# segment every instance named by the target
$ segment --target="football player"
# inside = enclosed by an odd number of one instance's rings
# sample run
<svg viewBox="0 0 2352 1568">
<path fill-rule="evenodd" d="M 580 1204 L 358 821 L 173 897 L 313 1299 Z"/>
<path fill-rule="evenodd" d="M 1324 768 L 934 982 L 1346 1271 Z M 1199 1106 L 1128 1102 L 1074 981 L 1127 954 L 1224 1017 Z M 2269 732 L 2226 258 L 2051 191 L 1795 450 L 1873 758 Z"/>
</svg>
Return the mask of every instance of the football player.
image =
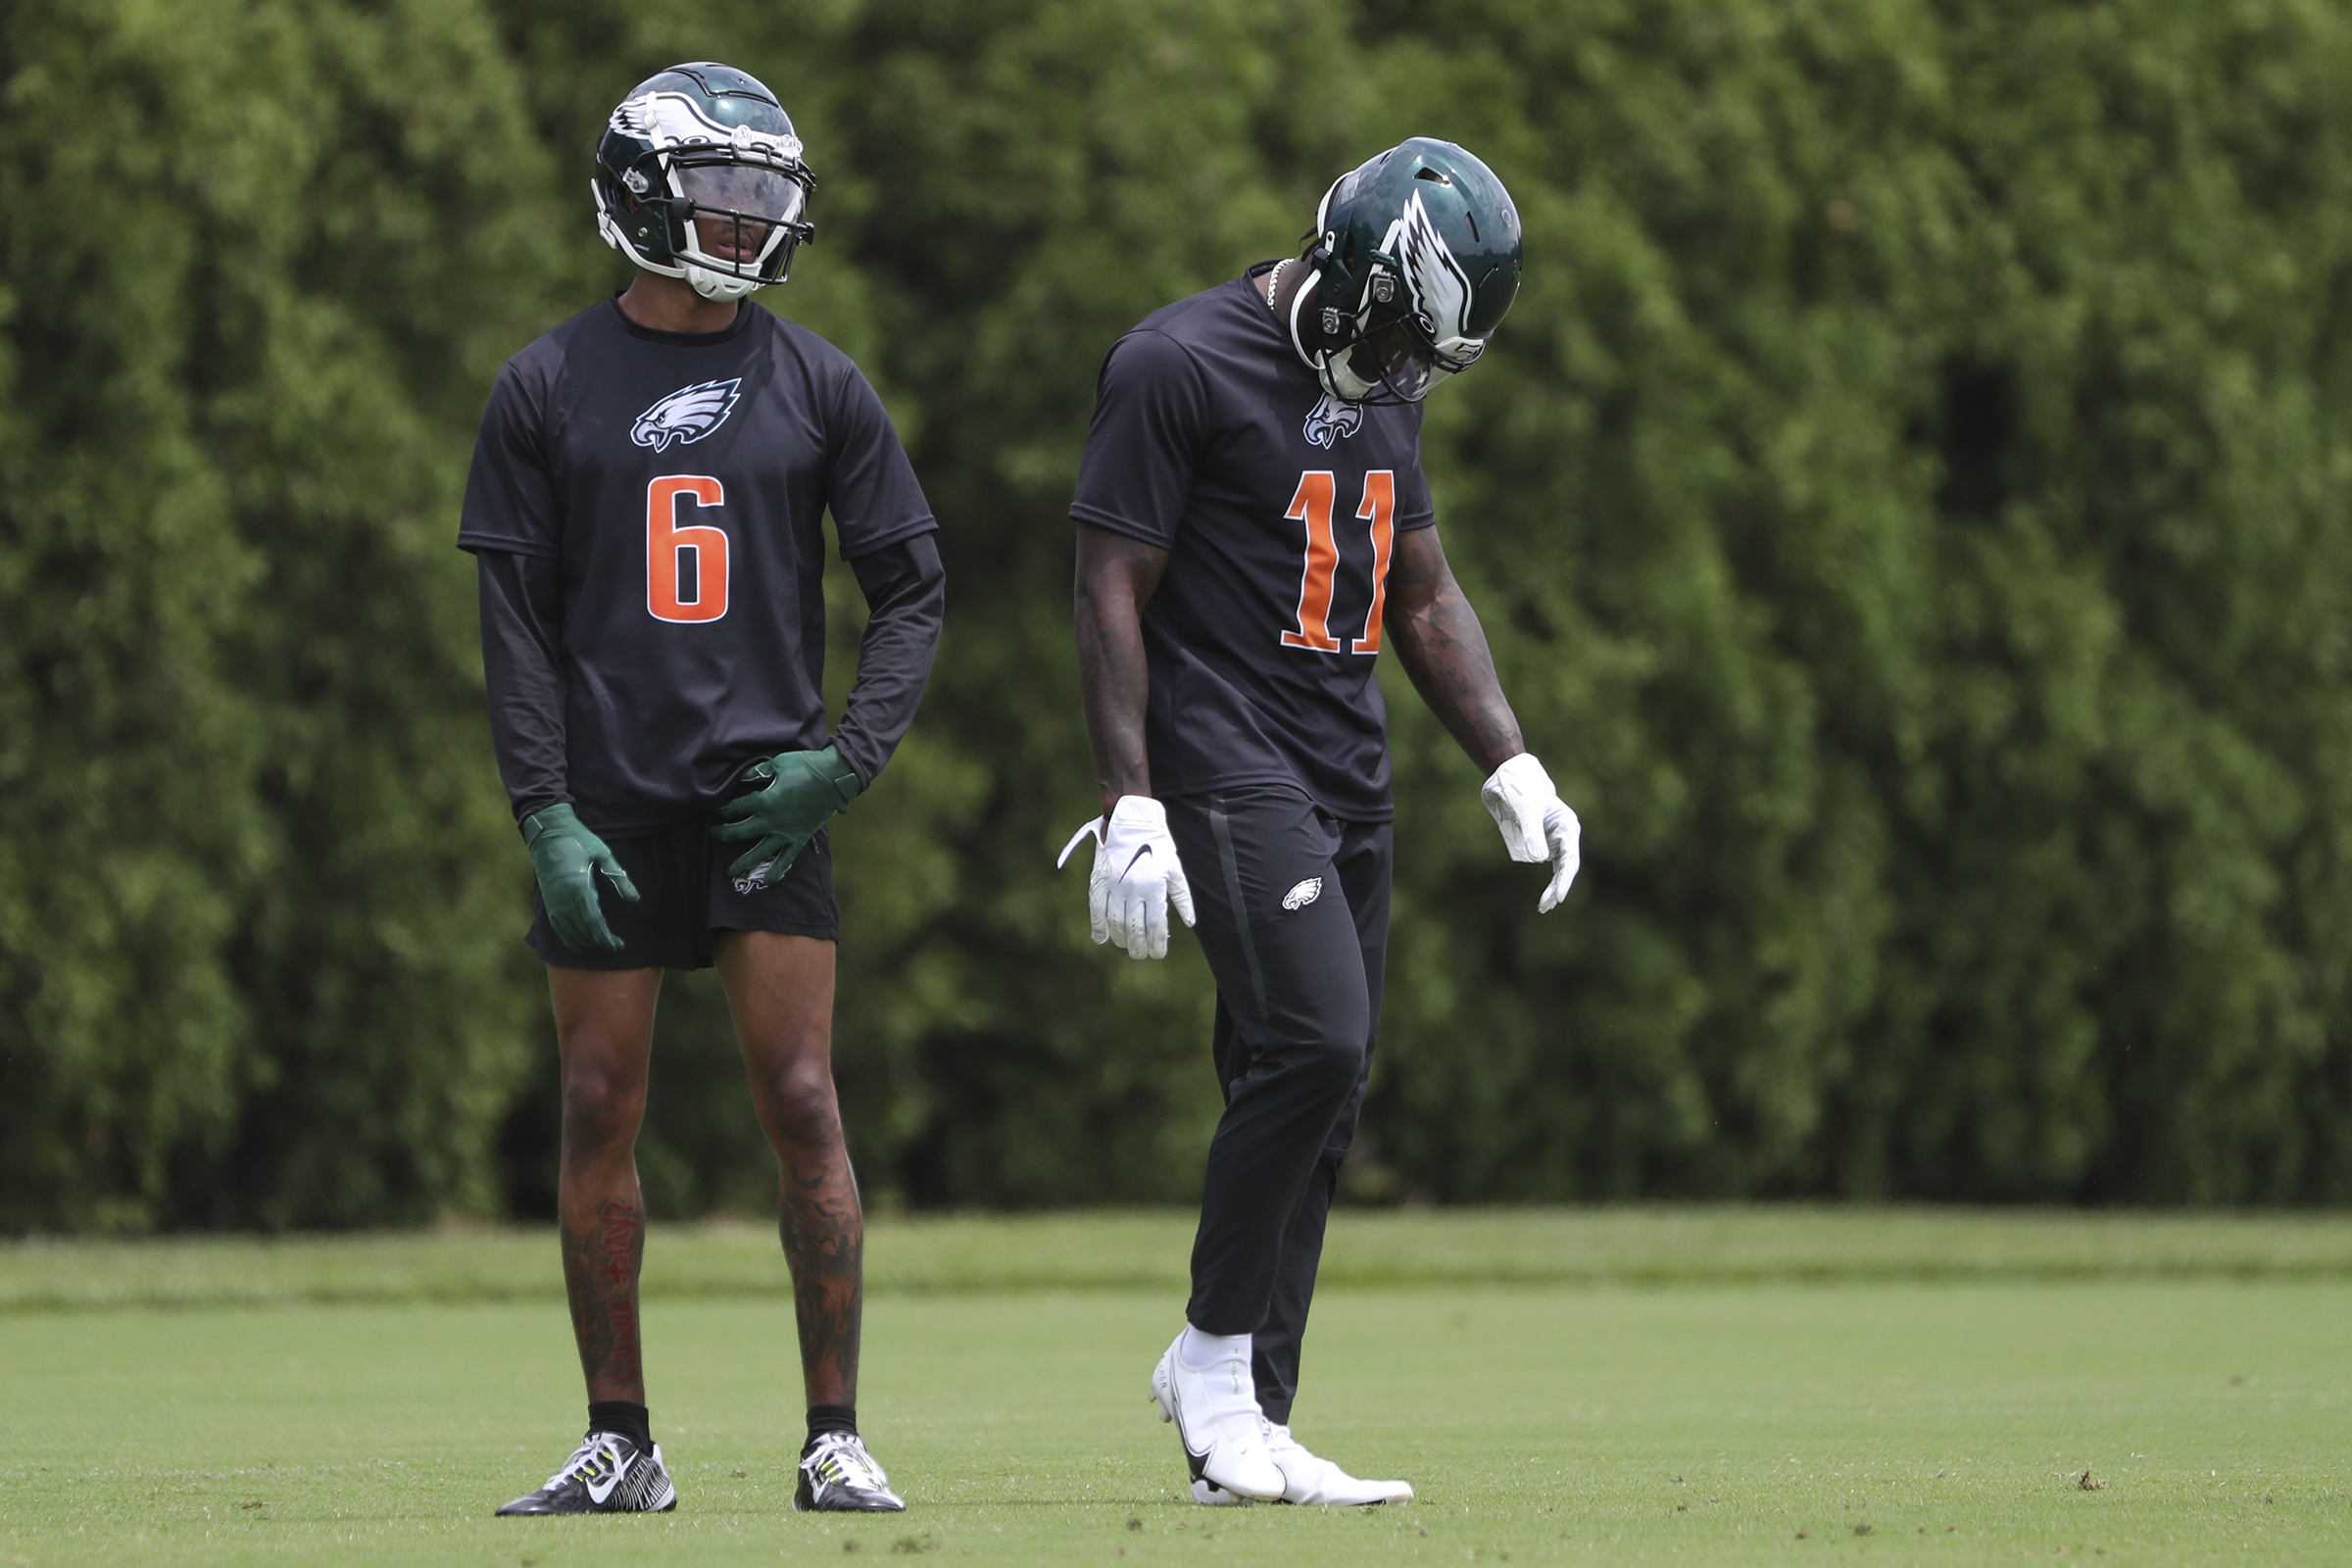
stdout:
<svg viewBox="0 0 2352 1568">
<path fill-rule="evenodd" d="M 586 1438 L 545 1486 L 499 1508 L 500 1515 L 669 1510 L 677 1497 L 646 1410 L 637 1294 L 645 1220 L 633 1151 L 645 1101 L 656 1002 L 664 969 L 719 968 L 760 1117 L 781 1164 L 782 1243 L 793 1279 L 808 1423 L 793 1505 L 817 1510 L 896 1511 L 904 1506 L 859 1438 L 855 1413 L 861 1314 L 862 1212 L 839 1119 L 829 1053 L 838 925 L 826 822 L 871 785 L 914 716 L 941 628 L 945 586 L 931 514 L 881 402 L 847 355 L 747 298 L 787 276 L 813 183 L 791 121 L 770 91 L 742 71 L 704 62 L 649 77 L 612 112 L 598 148 L 593 184 L 601 234 L 637 267 L 628 288 L 542 336 L 507 363 L 488 403 L 470 474 L 459 543 L 477 557 L 485 667 L 497 760 L 538 880 L 538 913 L 527 939 L 548 965 L 563 1078 L 560 1241 L 589 1407 Z M 844 720 L 829 737 L 823 692 L 825 511 L 871 610 Z"/>
<path fill-rule="evenodd" d="M 1196 1501 L 1357 1504 L 1411 1498 L 1408 1483 L 1359 1480 L 1300 1446 L 1289 1426 L 1327 1214 L 1365 1091 L 1381 1001 L 1392 872 L 1391 766 L 1375 657 L 1392 645 L 1420 693 L 1487 778 L 1482 794 L 1514 859 L 1550 862 L 1540 910 L 1558 905 L 1578 869 L 1580 823 L 1523 742 L 1477 617 L 1446 565 L 1417 447 L 1425 394 L 1475 364 L 1519 288 L 1521 224 L 1505 188 L 1484 163 L 1451 143 L 1416 137 L 1370 160 L 1327 190 L 1305 251 L 1152 313 L 1108 351 L 1071 512 L 1077 525 L 1075 612 L 1082 688 L 1104 814 L 1077 835 L 1097 839 L 1089 898 L 1094 937 L 1140 958 L 1165 956 L 1169 906 L 1197 931 L 1218 989 L 1212 1054 L 1226 1104 L 1209 1152 L 1185 1327 L 1154 1367 L 1150 1394 L 1185 1443 Z"/>
</svg>

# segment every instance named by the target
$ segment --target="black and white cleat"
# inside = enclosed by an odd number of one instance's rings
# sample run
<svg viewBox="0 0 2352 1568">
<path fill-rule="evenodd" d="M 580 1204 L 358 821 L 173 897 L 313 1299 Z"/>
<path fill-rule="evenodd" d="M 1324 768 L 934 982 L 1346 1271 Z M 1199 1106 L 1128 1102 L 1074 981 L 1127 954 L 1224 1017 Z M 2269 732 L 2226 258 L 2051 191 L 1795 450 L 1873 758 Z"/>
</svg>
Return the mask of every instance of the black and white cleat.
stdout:
<svg viewBox="0 0 2352 1568">
<path fill-rule="evenodd" d="M 793 1504 L 795 1511 L 902 1512 L 906 1504 L 889 1488 L 888 1477 L 855 1434 L 829 1433 L 820 1436 L 800 1461 Z"/>
<path fill-rule="evenodd" d="M 676 1508 L 677 1496 L 657 1444 L 649 1452 L 639 1449 L 631 1439 L 618 1433 L 591 1432 L 562 1468 L 541 1489 L 514 1499 L 495 1511 L 497 1516 L 565 1515 L 607 1512 L 665 1512 Z"/>
</svg>

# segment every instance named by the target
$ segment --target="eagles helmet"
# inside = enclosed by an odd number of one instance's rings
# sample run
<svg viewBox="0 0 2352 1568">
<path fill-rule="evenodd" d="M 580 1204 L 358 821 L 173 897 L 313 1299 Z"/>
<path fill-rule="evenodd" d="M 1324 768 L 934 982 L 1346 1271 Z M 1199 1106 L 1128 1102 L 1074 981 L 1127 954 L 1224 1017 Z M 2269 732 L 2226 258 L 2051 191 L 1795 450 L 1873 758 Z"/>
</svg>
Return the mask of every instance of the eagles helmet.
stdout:
<svg viewBox="0 0 2352 1568">
<path fill-rule="evenodd" d="M 1294 296 L 1290 326 L 1294 346 L 1329 394 L 1345 402 L 1418 402 L 1435 384 L 1474 364 L 1518 292 L 1522 253 L 1520 220 L 1505 187 L 1485 164 L 1456 144 L 1418 136 L 1379 155 L 1334 182 L 1319 205 L 1313 241 L 1303 259 L 1312 271 Z"/>
<path fill-rule="evenodd" d="M 814 237 L 804 212 L 814 185 L 792 122 L 774 95 L 755 77 L 725 65 L 706 62 L 675 66 L 640 83 L 613 111 L 599 145 L 593 185 L 600 232 L 608 242 L 646 270 L 684 279 L 704 298 L 731 301 L 787 276 L 796 247 Z"/>
</svg>

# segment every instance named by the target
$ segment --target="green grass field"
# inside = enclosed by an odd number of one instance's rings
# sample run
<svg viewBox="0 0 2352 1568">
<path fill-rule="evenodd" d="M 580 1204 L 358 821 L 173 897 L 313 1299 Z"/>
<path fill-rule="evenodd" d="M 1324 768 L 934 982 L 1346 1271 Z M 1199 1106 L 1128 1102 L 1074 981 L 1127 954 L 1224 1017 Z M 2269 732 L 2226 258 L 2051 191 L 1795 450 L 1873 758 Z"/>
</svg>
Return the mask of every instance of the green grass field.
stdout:
<svg viewBox="0 0 2352 1568">
<path fill-rule="evenodd" d="M 1412 1478 L 1420 1502 L 1379 1510 L 1200 1510 L 1179 1500 L 1182 1456 L 1143 1398 L 1148 1366 L 1178 1323 L 1185 1221 L 1168 1215 L 876 1224 L 861 1420 L 911 1510 L 881 1522 L 804 1518 L 788 1511 L 797 1368 L 779 1264 L 755 1226 L 673 1228 L 649 1246 L 646 1314 L 655 1419 L 683 1494 L 673 1516 L 493 1521 L 493 1506 L 543 1479 L 575 1438 L 581 1409 L 548 1238 L 497 1231 L 309 1243 L 28 1244 L 0 1249 L 0 1563 L 755 1564 L 895 1553 L 982 1562 L 1288 1563 L 1979 1561 L 2080 1556 L 2120 1563 L 2352 1561 L 2352 1221 L 2330 1217 L 2166 1218 L 1781 1209 L 1625 1210 L 1342 1217 L 1296 1424 L 1303 1440 L 1363 1471 Z"/>
</svg>

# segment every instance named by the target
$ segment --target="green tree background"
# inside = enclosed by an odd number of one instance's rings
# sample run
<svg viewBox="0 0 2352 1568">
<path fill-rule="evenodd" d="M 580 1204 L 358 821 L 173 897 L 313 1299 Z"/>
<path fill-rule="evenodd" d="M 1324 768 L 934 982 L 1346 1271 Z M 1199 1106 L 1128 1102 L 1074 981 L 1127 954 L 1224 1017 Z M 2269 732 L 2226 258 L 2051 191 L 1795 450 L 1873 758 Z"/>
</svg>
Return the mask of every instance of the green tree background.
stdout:
<svg viewBox="0 0 2352 1568">
<path fill-rule="evenodd" d="M 1101 353 L 1143 313 L 1290 248 L 1331 176 L 1408 133 L 1465 142 L 1512 185 L 1528 228 L 1527 288 L 1486 362 L 1432 402 L 1425 449 L 1451 556 L 1484 613 L 1526 732 L 1587 822 L 1587 868 L 1567 908 L 1539 920 L 1534 873 L 1504 860 L 1466 763 L 1400 685 L 1393 689 L 1401 832 L 1390 1005 L 1352 1195 L 1367 1201 L 1769 1195 L 2156 1202 L 2316 1202 L 2352 1197 L 2352 15 L 2314 0 L 77 0 L 0 12 L 0 1229 L 352 1225 L 543 1209 L 552 1184 L 553 1054 L 537 964 L 519 943 L 529 889 L 481 723 L 469 564 L 450 543 L 475 418 L 500 362 L 625 275 L 594 238 L 584 182 L 601 119 L 634 80 L 679 58 L 726 58 L 782 93 L 817 168 L 819 242 L 764 303 L 840 342 L 883 390 L 944 523 L 952 624 L 924 717 L 884 781 L 845 818 L 839 1075 L 868 1193 L 905 1203 L 1036 1204 L 1189 1197 L 1215 1109 L 1198 952 L 1140 966 L 1086 942 L 1081 880 L 1050 858 L 1093 801 L 1068 636 L 1069 495 Z M 709 976 L 671 978 L 643 1163 L 658 1212 L 762 1207 L 771 1180 Z M 862 607 L 837 572 L 832 689 L 845 690 Z"/>
</svg>

